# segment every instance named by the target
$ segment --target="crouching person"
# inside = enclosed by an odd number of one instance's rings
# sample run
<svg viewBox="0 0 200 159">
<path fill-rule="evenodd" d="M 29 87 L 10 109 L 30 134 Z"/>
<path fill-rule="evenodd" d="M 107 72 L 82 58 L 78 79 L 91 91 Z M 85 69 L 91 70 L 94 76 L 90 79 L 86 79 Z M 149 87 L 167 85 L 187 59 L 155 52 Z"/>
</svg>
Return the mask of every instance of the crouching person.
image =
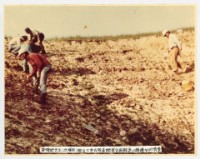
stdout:
<svg viewBox="0 0 200 159">
<path fill-rule="evenodd" d="M 28 82 L 30 81 L 32 77 L 36 77 L 34 78 L 38 79 L 40 88 L 41 95 L 40 100 L 40 104 L 45 104 L 46 102 L 46 98 L 47 92 L 46 83 L 48 74 L 51 69 L 51 65 L 49 61 L 43 55 L 35 53 L 28 53 L 26 49 L 20 49 L 18 53 L 19 53 L 18 55 L 20 59 L 24 60 L 24 59 L 28 61 L 28 62 L 31 66 L 32 67 L 32 71 L 28 77 Z"/>
<path fill-rule="evenodd" d="M 29 38 L 26 36 L 22 36 L 20 37 L 16 37 L 11 40 L 8 45 L 8 48 L 9 52 L 14 53 L 16 56 L 23 42 L 24 42 Z"/>
</svg>

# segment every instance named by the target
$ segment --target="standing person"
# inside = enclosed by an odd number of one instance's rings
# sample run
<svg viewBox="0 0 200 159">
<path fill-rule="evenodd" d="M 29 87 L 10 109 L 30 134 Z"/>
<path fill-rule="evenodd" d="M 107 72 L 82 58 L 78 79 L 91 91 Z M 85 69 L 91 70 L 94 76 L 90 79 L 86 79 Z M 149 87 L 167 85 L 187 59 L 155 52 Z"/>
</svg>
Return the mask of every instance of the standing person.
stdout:
<svg viewBox="0 0 200 159">
<path fill-rule="evenodd" d="M 25 27 L 25 32 L 28 34 L 30 34 L 30 41 L 31 45 L 33 45 L 38 42 L 39 42 L 39 44 L 41 48 L 41 52 L 42 54 L 46 54 L 46 51 L 45 50 L 42 42 L 43 42 L 45 36 L 44 35 L 44 34 L 36 30 L 31 30 L 31 29 L 27 27 L 26 29 Z"/>
<path fill-rule="evenodd" d="M 29 38 L 26 36 L 22 36 L 20 37 L 16 37 L 12 39 L 11 40 L 8 45 L 8 48 L 9 52 L 14 53 L 16 56 L 19 50 L 20 50 L 21 44 L 27 40 Z"/>
<path fill-rule="evenodd" d="M 179 56 L 182 49 L 182 45 L 181 43 L 175 35 L 175 34 L 170 33 L 170 31 L 169 30 L 165 30 L 162 32 L 163 36 L 164 36 L 168 38 L 168 51 L 170 54 L 170 65 L 172 69 L 173 72 L 178 73 L 179 73 L 178 70 L 179 72 L 180 65 L 177 60 L 178 54 Z"/>
<path fill-rule="evenodd" d="M 51 65 L 50 63 L 43 55 L 35 53 L 28 53 L 26 49 L 20 49 L 19 52 L 19 58 L 23 60 L 26 59 L 28 62 L 32 67 L 32 71 L 30 75 L 28 77 L 28 81 L 30 81 L 32 77 L 34 77 L 38 79 L 41 93 L 40 102 L 40 104 L 45 104 L 46 102 L 46 96 L 47 94 L 46 89 L 47 91 L 46 84 L 48 74 L 51 69 Z"/>
</svg>

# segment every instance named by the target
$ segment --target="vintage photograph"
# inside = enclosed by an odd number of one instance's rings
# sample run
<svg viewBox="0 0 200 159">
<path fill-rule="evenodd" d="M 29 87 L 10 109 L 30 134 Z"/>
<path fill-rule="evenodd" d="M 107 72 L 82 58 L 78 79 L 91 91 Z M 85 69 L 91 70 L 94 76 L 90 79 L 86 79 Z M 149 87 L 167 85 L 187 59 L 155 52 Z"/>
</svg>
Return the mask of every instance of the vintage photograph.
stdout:
<svg viewBox="0 0 200 159">
<path fill-rule="evenodd" d="M 154 154 L 158 155 L 169 154 L 179 155 L 181 154 L 196 155 L 196 88 L 195 81 L 196 72 L 195 68 L 196 42 L 196 5 L 136 5 L 4 5 L 4 58 L 5 100 L 4 120 L 5 142 L 5 154 L 9 155 L 22 154 L 61 154 L 65 155 L 72 154 L 133 154 Z"/>
</svg>

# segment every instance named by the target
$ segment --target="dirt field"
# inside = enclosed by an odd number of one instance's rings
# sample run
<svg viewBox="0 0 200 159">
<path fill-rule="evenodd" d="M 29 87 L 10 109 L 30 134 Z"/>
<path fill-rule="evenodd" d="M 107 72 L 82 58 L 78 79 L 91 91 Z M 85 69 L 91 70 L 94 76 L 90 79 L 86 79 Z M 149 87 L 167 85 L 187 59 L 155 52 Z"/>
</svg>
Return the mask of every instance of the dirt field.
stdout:
<svg viewBox="0 0 200 159">
<path fill-rule="evenodd" d="M 120 39 L 115 41 L 109 40 L 100 42 L 86 41 L 73 42 L 63 41 L 52 41 L 44 42 L 48 59 L 52 62 L 53 70 L 49 75 L 48 84 L 48 88 L 47 105 L 43 106 L 37 103 L 40 95 L 34 94 L 32 84 L 23 85 L 25 74 L 20 66 L 21 61 L 15 58 L 15 56 L 6 50 L 5 55 L 5 154 L 38 154 L 40 146 L 118 146 L 161 145 L 164 154 L 173 153 L 193 154 L 195 150 L 195 90 L 185 91 L 181 85 L 184 80 L 190 80 L 195 84 L 195 71 L 194 67 L 195 59 L 195 40 L 194 30 L 180 32 L 176 34 L 181 40 L 183 44 L 183 49 L 179 60 L 182 67 L 189 66 L 190 70 L 179 75 L 171 73 L 167 65 L 169 60 L 163 58 L 163 54 L 167 51 L 167 39 L 160 36 L 154 36 L 142 37 L 138 39 Z M 97 134 L 85 128 L 88 124 L 92 125 L 98 132 Z M 7 47 L 8 40 L 5 39 L 5 47 Z"/>
</svg>

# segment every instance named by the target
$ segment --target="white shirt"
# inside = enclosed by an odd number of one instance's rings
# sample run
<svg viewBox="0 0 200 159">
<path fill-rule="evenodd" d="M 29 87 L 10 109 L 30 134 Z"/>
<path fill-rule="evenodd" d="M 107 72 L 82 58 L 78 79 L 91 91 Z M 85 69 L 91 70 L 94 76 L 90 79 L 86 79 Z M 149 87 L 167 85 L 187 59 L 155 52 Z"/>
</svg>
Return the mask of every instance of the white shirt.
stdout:
<svg viewBox="0 0 200 159">
<path fill-rule="evenodd" d="M 9 43 L 9 45 L 16 45 L 14 44 L 19 45 L 21 44 L 21 42 L 20 37 L 16 37 L 12 39 Z"/>
<path fill-rule="evenodd" d="M 172 48 L 177 46 L 180 50 L 181 48 L 182 50 L 181 43 L 175 35 L 176 34 L 171 34 L 170 32 L 168 41 L 169 49 L 170 51 Z"/>
</svg>

